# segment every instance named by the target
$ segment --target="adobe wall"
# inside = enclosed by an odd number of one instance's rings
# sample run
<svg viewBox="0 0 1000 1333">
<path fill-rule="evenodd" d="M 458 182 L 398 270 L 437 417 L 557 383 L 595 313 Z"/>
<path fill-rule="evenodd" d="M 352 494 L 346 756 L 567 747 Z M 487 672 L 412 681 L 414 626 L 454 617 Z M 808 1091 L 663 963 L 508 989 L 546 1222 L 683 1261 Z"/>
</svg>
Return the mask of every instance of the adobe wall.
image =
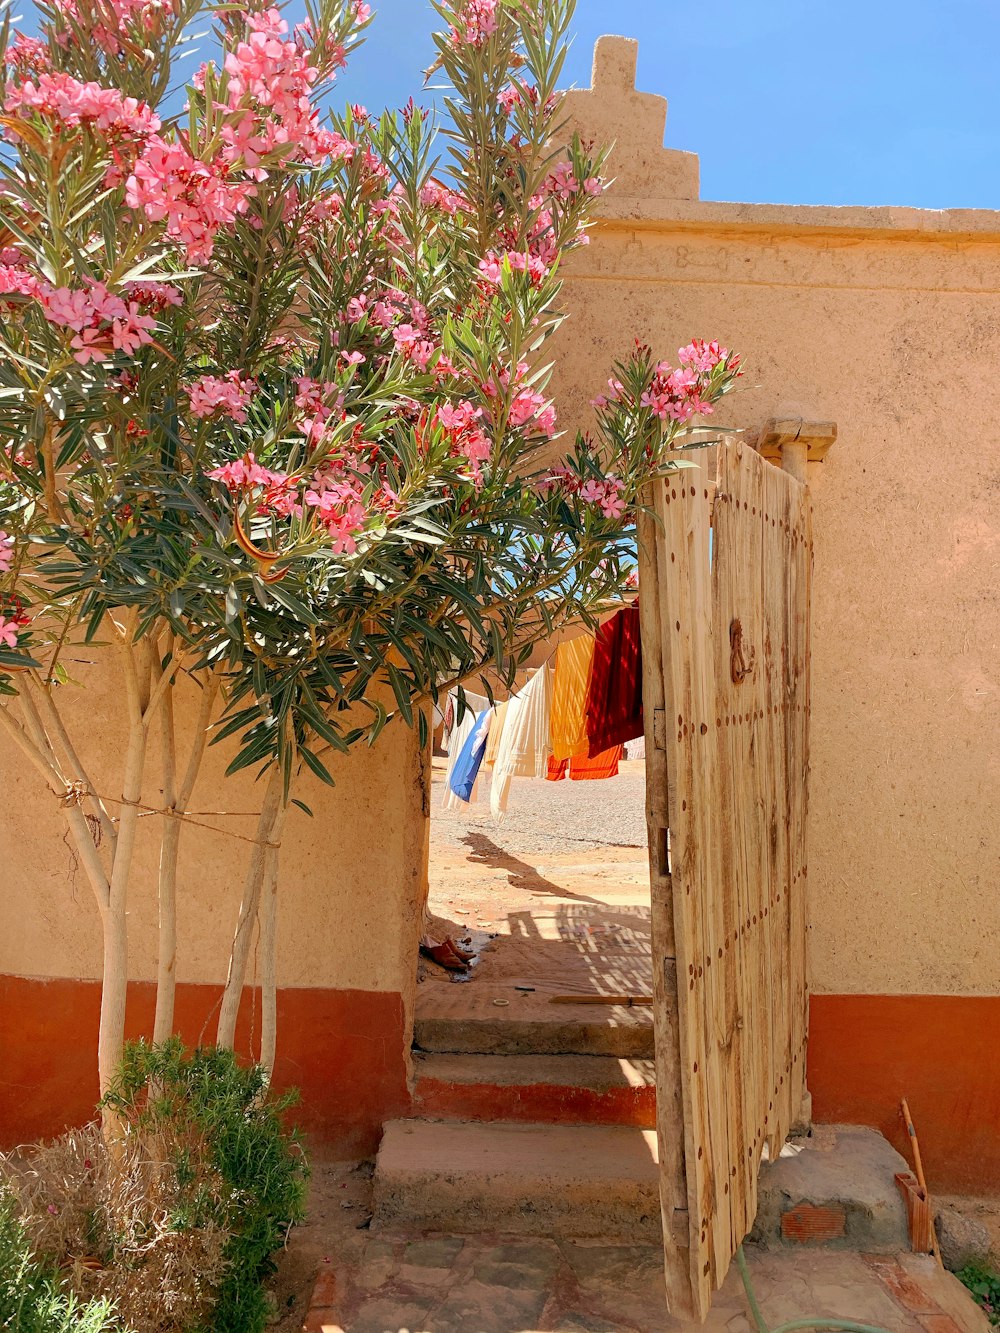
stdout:
<svg viewBox="0 0 1000 1333">
<path fill-rule="evenodd" d="M 1000 214 L 899 209 L 755 206 L 697 201 L 697 159 L 662 148 L 666 103 L 633 91 L 636 43 L 601 38 L 595 59 L 594 90 L 570 94 L 570 115 L 586 136 L 619 139 L 609 170 L 618 179 L 602 204 L 602 222 L 569 267 L 568 306 L 555 389 L 564 425 L 585 421 L 609 365 L 639 338 L 669 360 L 692 335 L 718 339 L 746 356 L 744 388 L 721 407 L 718 423 L 756 435 L 771 417 L 837 422 L 839 438 L 824 462 L 810 464 L 815 540 L 812 763 L 809 890 L 812 1019 L 809 1070 L 818 1115 L 894 1126 L 899 1094 L 908 1093 L 930 1164 L 975 1188 L 986 1175 L 1000 1190 L 1000 1067 L 986 1046 L 1000 1019 L 1000 931 L 996 907 L 1000 876 L 1000 825 L 993 813 L 1000 782 L 1000 670 L 998 666 L 1000 538 Z M 961 1143 L 946 1130 L 948 1119 L 962 1126 Z"/>
<path fill-rule="evenodd" d="M 314 811 L 314 818 L 290 809 L 283 838 L 278 938 L 278 1081 L 302 1088 L 301 1122 L 347 1154 L 372 1150 L 384 1119 L 408 1106 L 406 1083 L 418 926 L 426 873 L 424 774 L 415 731 L 391 724 L 375 747 L 333 759 L 334 789 L 308 774 L 294 792 Z M 16 785 L 18 800 L 5 799 L 0 824 L 0 1145 L 58 1131 L 91 1116 L 96 1096 L 96 1045 L 101 959 L 100 923 L 89 885 L 64 837 L 65 825 L 56 801 L 0 734 L 0 788 Z M 224 745 L 209 749 L 192 805 L 202 822 L 224 832 L 188 826 L 183 834 L 179 878 L 178 1021 L 188 1042 L 212 1040 L 250 844 L 230 835 L 253 838 L 256 820 L 219 814 L 258 809 L 262 791 L 249 776 L 223 777 L 232 752 Z M 159 818 L 142 818 L 130 910 L 129 1034 L 150 1035 L 155 994 Z M 68 717 L 99 791 L 112 797 L 120 788 L 125 737 L 117 704 L 121 686 L 116 674 L 84 668 Z M 242 1006 L 238 1049 L 259 1050 L 259 997 L 249 985 Z M 144 802 L 158 804 L 158 755 L 153 740 Z M 177 717 L 193 718 L 194 689 L 178 702 Z"/>
</svg>

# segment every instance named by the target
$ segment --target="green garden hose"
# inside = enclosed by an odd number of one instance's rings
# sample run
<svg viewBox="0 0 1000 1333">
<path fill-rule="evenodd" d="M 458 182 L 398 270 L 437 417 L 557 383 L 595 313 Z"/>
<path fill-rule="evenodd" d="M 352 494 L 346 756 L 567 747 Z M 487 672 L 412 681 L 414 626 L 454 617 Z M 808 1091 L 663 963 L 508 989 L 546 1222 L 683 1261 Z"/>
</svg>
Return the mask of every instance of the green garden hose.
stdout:
<svg viewBox="0 0 1000 1333">
<path fill-rule="evenodd" d="M 746 1294 L 756 1333 L 790 1333 L 794 1330 L 814 1329 L 819 1330 L 840 1330 L 844 1333 L 891 1333 L 882 1327 L 844 1319 L 811 1317 L 805 1317 L 785 1322 L 773 1328 L 768 1325 L 764 1317 L 754 1292 L 748 1266 L 742 1245 L 737 1248 L 735 1257 Z"/>
</svg>

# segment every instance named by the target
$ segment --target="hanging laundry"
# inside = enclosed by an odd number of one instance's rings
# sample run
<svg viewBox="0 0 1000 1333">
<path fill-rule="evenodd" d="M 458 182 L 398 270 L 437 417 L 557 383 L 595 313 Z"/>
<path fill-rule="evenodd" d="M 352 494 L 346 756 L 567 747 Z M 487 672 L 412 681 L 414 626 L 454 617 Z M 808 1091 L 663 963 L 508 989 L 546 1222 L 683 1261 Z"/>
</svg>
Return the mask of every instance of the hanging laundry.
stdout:
<svg viewBox="0 0 1000 1333">
<path fill-rule="evenodd" d="M 493 709 L 488 707 L 480 712 L 457 758 L 449 780 L 449 786 L 451 793 L 467 804 L 472 800 L 480 767 L 484 757 L 493 716 Z"/>
<path fill-rule="evenodd" d="M 488 699 L 465 691 L 466 709 L 459 720 L 457 696 L 453 695 L 449 696 L 449 705 L 453 710 L 455 721 L 449 741 L 449 758 L 446 774 L 446 783 L 443 801 L 444 809 L 459 810 L 464 804 L 451 790 L 452 777 L 459 757 L 466 741 L 476 726 L 480 714 L 488 705 Z"/>
<path fill-rule="evenodd" d="M 587 704 L 588 756 L 593 758 L 615 745 L 622 744 L 644 733 L 642 698 L 642 660 L 639 613 L 637 605 L 619 611 L 597 631 Z"/>
<path fill-rule="evenodd" d="M 492 769 L 495 764 L 506 718 L 508 704 L 506 700 L 494 706 L 493 717 L 488 736 L 484 760 L 484 764 Z"/>
<path fill-rule="evenodd" d="M 505 816 L 511 781 L 514 777 L 543 778 L 547 775 L 550 741 L 552 670 L 544 665 L 536 671 L 522 691 L 509 700 L 494 768 L 491 787 L 491 810 L 498 823 Z"/>
<path fill-rule="evenodd" d="M 624 748 L 619 744 L 592 758 L 585 756 L 577 756 L 570 759 L 557 760 L 554 756 L 550 757 L 547 778 L 552 781 L 560 781 L 568 775 L 571 780 L 599 780 L 617 776 Z"/>
<path fill-rule="evenodd" d="M 552 704 L 552 755 L 555 760 L 564 760 L 588 754 L 589 744 L 587 733 L 587 699 L 595 647 L 594 636 L 588 633 L 560 644 L 556 649 Z"/>
<path fill-rule="evenodd" d="M 625 749 L 625 758 L 628 760 L 644 760 L 646 756 L 645 736 L 627 742 Z"/>
</svg>

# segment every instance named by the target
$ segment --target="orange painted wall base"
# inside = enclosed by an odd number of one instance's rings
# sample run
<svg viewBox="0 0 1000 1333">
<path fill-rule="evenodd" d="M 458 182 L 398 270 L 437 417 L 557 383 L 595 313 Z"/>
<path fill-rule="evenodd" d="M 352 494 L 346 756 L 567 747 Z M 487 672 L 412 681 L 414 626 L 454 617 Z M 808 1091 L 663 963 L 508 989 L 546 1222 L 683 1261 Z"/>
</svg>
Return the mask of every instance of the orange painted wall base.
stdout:
<svg viewBox="0 0 1000 1333">
<path fill-rule="evenodd" d="M 930 1191 L 1000 1196 L 1000 1059 L 996 1056 L 1000 1027 L 1000 996 L 974 997 L 915 995 L 812 995 L 807 1073 L 815 1120 L 828 1123 L 860 1123 L 878 1128 L 908 1160 L 912 1160 L 899 1117 L 899 1100 L 906 1096 L 916 1128 Z"/>
<path fill-rule="evenodd" d="M 906 1095 L 915 1120 L 931 1190 L 1000 1196 L 1000 1061 L 996 1057 L 1000 997 L 814 995 L 811 999 L 808 1077 L 817 1122 L 867 1124 L 879 1129 L 906 1157 L 909 1153 L 898 1115 L 899 1099 Z M 278 994 L 279 1050 L 275 1086 L 298 1086 L 303 1097 L 295 1118 L 313 1141 L 343 1158 L 373 1153 L 385 1120 L 412 1112 L 406 1081 L 404 1007 L 400 994 L 347 990 L 287 989 Z M 98 982 L 0 977 L 0 1149 L 55 1135 L 92 1117 L 97 1094 L 96 1053 L 100 991 Z M 178 988 L 178 1028 L 189 1045 L 213 1039 L 220 987 L 184 984 Z M 152 983 L 133 983 L 129 995 L 129 1037 L 151 1032 L 155 994 Z M 237 1049 L 248 1052 L 254 1019 L 259 1024 L 259 997 L 247 990 L 241 1012 Z"/>
<path fill-rule="evenodd" d="M 278 991 L 278 1055 L 274 1083 L 279 1090 L 292 1085 L 301 1091 L 301 1103 L 293 1115 L 312 1140 L 344 1158 L 374 1153 L 385 1119 L 405 1113 L 410 1102 L 406 1082 L 403 1003 L 401 994 L 351 990 L 289 989 Z M 54 1136 L 93 1117 L 97 1094 L 96 1053 L 100 1000 L 100 984 L 92 981 L 44 980 L 0 976 L 0 1148 Z M 206 985 L 179 985 L 177 996 L 177 1027 L 187 1044 L 212 1041 L 222 988 Z M 128 1037 L 151 1034 L 156 987 L 150 983 L 131 983 L 128 1000 Z M 244 994 L 237 1037 L 237 1051 L 248 1053 L 254 1019 L 253 1049 L 259 1049 L 259 997 L 249 990 Z"/>
</svg>

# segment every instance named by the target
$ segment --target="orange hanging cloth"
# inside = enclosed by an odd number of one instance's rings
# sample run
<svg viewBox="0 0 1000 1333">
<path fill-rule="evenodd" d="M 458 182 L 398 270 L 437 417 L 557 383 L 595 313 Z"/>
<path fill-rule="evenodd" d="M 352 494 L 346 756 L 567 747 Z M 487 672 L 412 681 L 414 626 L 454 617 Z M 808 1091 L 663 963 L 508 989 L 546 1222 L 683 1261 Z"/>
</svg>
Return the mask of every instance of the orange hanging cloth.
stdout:
<svg viewBox="0 0 1000 1333">
<path fill-rule="evenodd" d="M 589 747 L 586 709 L 595 645 L 594 637 L 588 633 L 560 644 L 556 649 L 551 721 L 552 759 L 559 761 L 587 755 Z"/>
</svg>

